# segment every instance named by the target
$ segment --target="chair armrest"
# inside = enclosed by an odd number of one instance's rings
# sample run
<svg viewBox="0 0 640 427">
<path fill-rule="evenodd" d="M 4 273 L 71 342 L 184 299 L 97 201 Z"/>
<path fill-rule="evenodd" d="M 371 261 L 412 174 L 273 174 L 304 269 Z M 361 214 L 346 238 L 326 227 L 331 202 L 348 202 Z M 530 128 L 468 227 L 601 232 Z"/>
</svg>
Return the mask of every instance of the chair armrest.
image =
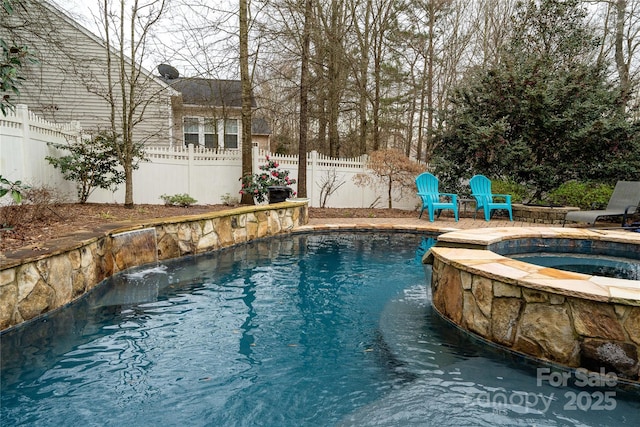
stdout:
<svg viewBox="0 0 640 427">
<path fill-rule="evenodd" d="M 511 200 L 511 195 L 509 194 L 492 194 L 492 197 L 504 197 L 506 202 L 510 202 Z"/>
<path fill-rule="evenodd" d="M 450 197 L 453 203 L 456 203 L 457 201 L 457 194 L 451 193 L 439 193 L 439 197 L 440 196 Z"/>
<path fill-rule="evenodd" d="M 633 213 L 637 211 L 638 207 L 639 206 L 634 205 L 630 205 L 626 207 L 622 218 L 622 223 L 620 224 L 624 227 L 626 223 L 629 213 Z M 631 212 L 628 211 L 632 208 Z"/>
</svg>

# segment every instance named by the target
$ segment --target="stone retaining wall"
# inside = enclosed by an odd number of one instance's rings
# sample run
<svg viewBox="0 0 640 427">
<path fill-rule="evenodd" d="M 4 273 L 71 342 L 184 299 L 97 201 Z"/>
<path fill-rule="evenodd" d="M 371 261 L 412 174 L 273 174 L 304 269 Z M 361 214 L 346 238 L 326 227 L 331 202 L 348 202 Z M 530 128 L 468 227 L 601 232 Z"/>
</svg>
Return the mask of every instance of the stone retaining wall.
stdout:
<svg viewBox="0 0 640 427">
<path fill-rule="evenodd" d="M 597 372 L 604 366 L 605 372 L 614 372 L 620 377 L 638 382 L 638 354 L 640 342 L 640 330 L 637 325 L 640 318 L 640 308 L 567 297 L 553 293 L 516 286 L 462 271 L 436 258 L 433 265 L 433 304 L 439 313 L 457 325 L 486 339 L 518 352 L 571 367 L 582 367 Z"/>
<path fill-rule="evenodd" d="M 567 213 L 571 211 L 581 210 L 576 207 L 553 207 L 533 206 L 529 206 L 521 204 L 513 204 L 512 209 L 513 219 L 516 221 L 521 221 L 533 223 L 554 224 L 562 224 Z"/>
<path fill-rule="evenodd" d="M 520 353 L 574 368 L 580 367 L 596 372 L 615 373 L 618 377 L 635 382 L 640 382 L 640 281 L 608 278 L 569 272 L 534 265 L 504 257 L 485 248 L 511 237 L 538 239 L 542 236 L 554 238 L 589 238 L 638 244 L 635 233 L 608 232 L 608 234 L 567 228 L 548 229 L 523 229 L 515 231 L 491 229 L 462 231 L 441 235 L 436 246 L 432 248 L 424 261 L 432 264 L 432 288 L 433 305 L 440 315 L 462 328 L 484 339 Z"/>
<path fill-rule="evenodd" d="M 215 250 L 259 238 L 289 232 L 296 226 L 308 223 L 308 204 L 298 202 L 284 202 L 279 204 L 246 207 L 198 215 L 166 218 L 121 226 L 114 225 L 110 230 L 90 235 L 74 236 L 45 244 L 49 249 L 42 252 L 24 251 L 8 254 L 0 259 L 0 331 L 58 308 L 80 297 L 106 278 L 124 269 L 152 262 Z M 124 239 L 128 234 L 132 238 Z"/>
</svg>

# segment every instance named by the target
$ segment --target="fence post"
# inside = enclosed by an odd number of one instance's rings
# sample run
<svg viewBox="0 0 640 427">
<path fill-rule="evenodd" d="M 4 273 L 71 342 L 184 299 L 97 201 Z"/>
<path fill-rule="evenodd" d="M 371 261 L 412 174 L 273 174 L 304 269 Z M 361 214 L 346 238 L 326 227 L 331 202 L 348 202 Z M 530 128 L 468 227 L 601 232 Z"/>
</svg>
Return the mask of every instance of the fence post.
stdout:
<svg viewBox="0 0 640 427">
<path fill-rule="evenodd" d="M 75 138 L 76 142 L 81 142 L 82 140 L 82 129 L 80 121 L 72 121 L 70 124 L 71 131 L 75 133 Z"/>
<path fill-rule="evenodd" d="M 256 175 L 259 171 L 259 158 L 260 152 L 259 148 L 257 144 L 253 144 L 255 145 L 252 145 L 252 173 Z"/>
<path fill-rule="evenodd" d="M 368 165 L 368 155 L 364 153 L 361 157 L 361 163 L 362 173 L 366 173 L 367 163 Z M 365 206 L 365 196 L 366 190 L 365 186 L 361 186 L 361 200 L 360 204 L 363 208 L 369 206 Z"/>
<path fill-rule="evenodd" d="M 315 193 L 315 185 L 317 181 L 317 175 L 316 177 L 317 169 L 317 164 L 318 152 L 315 150 L 313 150 L 307 154 L 307 159 L 310 155 L 310 160 L 311 164 L 309 169 L 311 176 L 307 181 L 308 184 L 307 189 L 310 200 L 309 206 L 313 206 Z"/>
<path fill-rule="evenodd" d="M 24 181 L 30 182 L 31 178 L 30 163 L 28 158 L 32 144 L 30 134 L 30 124 L 28 106 L 23 104 L 18 104 L 15 109 L 16 117 L 19 121 L 22 128 L 22 144 L 20 144 L 20 154 L 22 158 L 22 174 L 19 178 Z"/>
<path fill-rule="evenodd" d="M 194 169 L 194 144 L 189 142 L 188 147 L 188 151 L 187 174 L 188 178 L 187 187 L 187 194 L 192 195 L 192 181 L 195 180 L 193 176 L 195 172 Z"/>
</svg>

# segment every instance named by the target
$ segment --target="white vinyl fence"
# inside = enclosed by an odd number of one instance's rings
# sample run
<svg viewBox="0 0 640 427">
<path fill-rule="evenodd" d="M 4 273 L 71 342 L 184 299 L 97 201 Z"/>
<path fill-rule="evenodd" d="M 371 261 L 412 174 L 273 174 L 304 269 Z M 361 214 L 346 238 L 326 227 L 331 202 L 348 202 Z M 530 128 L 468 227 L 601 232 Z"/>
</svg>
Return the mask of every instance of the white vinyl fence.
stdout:
<svg viewBox="0 0 640 427">
<path fill-rule="evenodd" d="M 17 105 L 15 112 L 11 112 L 6 116 L 0 115 L 0 175 L 12 181 L 20 181 L 35 186 L 46 185 L 57 188 L 62 194 L 76 195 L 75 183 L 64 180 L 61 173 L 52 166 L 45 160 L 45 156 L 58 156 L 62 153 L 46 144 L 48 143 L 65 143 L 80 137 L 80 124 L 76 122 L 68 124 L 53 124 L 45 121 L 29 111 L 25 105 Z"/>
<path fill-rule="evenodd" d="M 147 147 L 146 154 L 148 161 L 142 162 L 134 173 L 133 183 L 134 191 L 133 197 L 136 204 L 162 204 L 161 195 L 187 194 L 196 199 L 199 204 L 221 204 L 225 197 L 239 198 L 241 167 L 241 150 L 212 150 L 191 145 L 187 147 Z M 0 118 L 0 175 L 13 181 L 20 180 L 33 186 L 46 185 L 56 188 L 76 199 L 75 183 L 65 181 L 60 172 L 56 170 L 45 160 L 45 156 L 57 156 L 64 154 L 48 146 L 47 142 L 62 143 L 81 136 L 78 122 L 63 126 L 44 122 L 28 111 L 25 106 L 17 106 L 16 112 Z M 353 179 L 357 174 L 368 173 L 366 156 L 349 159 L 330 158 L 313 151 L 307 154 L 307 195 L 310 199 L 310 206 L 321 207 L 321 191 L 324 184 L 333 180 L 337 190 L 326 199 L 326 207 L 387 207 L 386 187 L 382 182 L 374 188 L 356 186 Z M 257 172 L 259 166 L 265 164 L 267 155 L 280 164 L 280 169 L 288 170 L 291 178 L 298 179 L 298 156 L 285 156 L 268 153 L 253 146 L 253 170 Z M 124 183 L 114 192 L 97 188 L 89 198 L 89 202 L 100 203 L 124 203 Z M 403 209 L 415 209 L 419 202 L 414 192 L 410 191 L 403 195 L 397 194 L 392 206 Z M 292 188 L 297 192 L 297 184 Z"/>
</svg>

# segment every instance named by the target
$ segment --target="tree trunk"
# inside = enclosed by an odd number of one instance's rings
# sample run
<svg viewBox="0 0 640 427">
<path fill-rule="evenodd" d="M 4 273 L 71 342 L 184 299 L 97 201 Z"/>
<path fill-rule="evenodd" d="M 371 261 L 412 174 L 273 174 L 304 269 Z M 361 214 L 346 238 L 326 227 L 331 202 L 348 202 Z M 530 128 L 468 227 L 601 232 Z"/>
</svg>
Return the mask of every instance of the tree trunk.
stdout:
<svg viewBox="0 0 640 427">
<path fill-rule="evenodd" d="M 124 206 L 128 208 L 134 208 L 133 193 L 133 169 L 131 163 L 130 163 L 124 167 L 125 177 L 125 199 Z"/>
<path fill-rule="evenodd" d="M 248 0 L 240 0 L 239 23 L 240 51 L 240 69 L 242 92 L 241 120 L 242 124 L 242 177 L 252 174 L 252 141 L 251 124 L 252 120 L 251 101 L 251 79 L 249 74 L 248 57 Z M 242 195 L 241 204 L 254 204 L 254 197 L 250 194 L 246 193 Z"/>
<path fill-rule="evenodd" d="M 625 110 L 628 103 L 630 95 L 631 84 L 629 70 L 629 66 L 625 60 L 623 44 L 624 43 L 625 17 L 627 4 L 627 0 L 617 0 L 615 4 L 616 10 L 616 21 L 615 44 L 615 60 L 620 82 L 620 88 L 622 100 L 623 100 L 621 108 Z"/>
<path fill-rule="evenodd" d="M 343 52 L 343 40 L 341 24 L 342 18 L 340 7 L 337 0 L 332 0 L 331 5 L 330 27 L 331 29 L 329 36 L 330 43 L 328 47 L 329 48 L 327 69 L 328 77 L 328 101 L 327 99 L 329 152 L 332 157 L 339 157 L 340 153 L 340 135 L 338 129 L 339 123 L 342 86 L 343 84 L 342 77 L 344 73 Z"/>
<path fill-rule="evenodd" d="M 433 3 L 429 3 L 429 23 L 428 46 L 428 58 L 426 58 L 427 65 L 426 80 L 426 92 L 427 100 L 426 104 L 427 114 L 427 120 L 426 133 L 425 137 L 426 141 L 425 160 L 429 160 L 432 155 L 432 142 L 434 131 L 433 127 L 434 123 L 434 102 L 433 98 L 434 86 L 434 48 L 435 26 L 435 16 L 436 12 Z"/>
<path fill-rule="evenodd" d="M 301 64 L 300 97 L 300 114 L 299 133 L 298 156 L 298 197 L 307 197 L 307 151 L 308 129 L 308 106 L 309 84 L 310 31 L 312 8 L 312 0 L 306 0 L 305 4 Z"/>
</svg>

